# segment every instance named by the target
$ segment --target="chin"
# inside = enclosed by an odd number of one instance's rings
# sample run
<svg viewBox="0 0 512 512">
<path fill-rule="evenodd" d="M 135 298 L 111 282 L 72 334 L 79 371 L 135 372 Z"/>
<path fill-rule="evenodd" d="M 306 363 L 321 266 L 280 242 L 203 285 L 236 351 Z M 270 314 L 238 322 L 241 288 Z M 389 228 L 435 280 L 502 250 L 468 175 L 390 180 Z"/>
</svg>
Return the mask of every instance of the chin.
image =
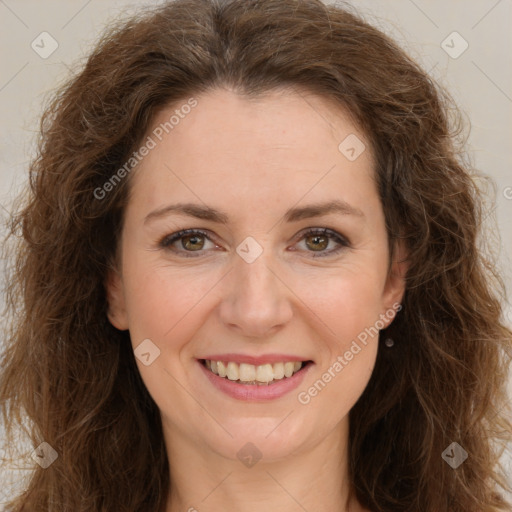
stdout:
<svg viewBox="0 0 512 512">
<path fill-rule="evenodd" d="M 233 418 L 229 421 L 224 422 L 223 425 L 233 437 L 226 433 L 215 440 L 210 440 L 212 449 L 225 458 L 232 460 L 237 459 L 243 461 L 244 457 L 261 458 L 262 462 L 276 461 L 288 458 L 307 444 L 312 443 L 312 436 L 308 436 L 304 424 L 298 425 L 292 418 L 294 414 L 289 411 L 281 417 L 275 418 L 250 418 L 246 417 L 240 418 Z M 289 414 L 288 419 L 283 420 Z"/>
</svg>

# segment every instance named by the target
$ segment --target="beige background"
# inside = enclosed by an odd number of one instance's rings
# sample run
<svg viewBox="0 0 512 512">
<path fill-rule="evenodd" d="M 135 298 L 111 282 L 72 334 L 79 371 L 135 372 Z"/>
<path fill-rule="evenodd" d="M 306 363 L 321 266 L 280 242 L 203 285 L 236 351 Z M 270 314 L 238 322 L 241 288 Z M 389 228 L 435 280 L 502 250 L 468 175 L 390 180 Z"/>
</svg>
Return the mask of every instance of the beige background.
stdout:
<svg viewBox="0 0 512 512">
<path fill-rule="evenodd" d="M 512 288 L 512 229 L 510 220 L 512 213 L 512 69 L 510 55 L 512 44 L 512 1 L 508 0 L 352 0 L 352 4 L 371 22 L 390 34 L 439 81 L 448 88 L 471 123 L 468 146 L 475 166 L 492 177 L 496 184 L 495 212 L 499 225 L 501 265 L 510 295 Z M 33 153 L 33 145 L 43 104 L 52 90 L 67 77 L 70 69 L 80 65 L 95 40 L 111 19 L 131 13 L 142 5 L 155 5 L 161 2 L 139 2 L 118 0 L 0 0 L 0 42 L 1 68 L 0 81 L 0 214 L 4 220 L 8 215 L 11 199 L 25 183 L 27 164 Z M 40 53 L 50 50 L 52 42 L 49 36 L 39 35 L 47 31 L 59 47 L 44 59 L 30 46 L 34 39 Z M 507 304 L 508 321 L 512 326 L 512 308 Z M 9 491 L 0 485 L 0 501 Z M 44 49 L 40 43 L 41 37 L 45 38 Z M 487 234 L 494 237 L 491 225 Z M 512 464 L 509 459 L 508 463 L 512 475 Z M 0 482 L 5 479 L 0 470 Z"/>
</svg>

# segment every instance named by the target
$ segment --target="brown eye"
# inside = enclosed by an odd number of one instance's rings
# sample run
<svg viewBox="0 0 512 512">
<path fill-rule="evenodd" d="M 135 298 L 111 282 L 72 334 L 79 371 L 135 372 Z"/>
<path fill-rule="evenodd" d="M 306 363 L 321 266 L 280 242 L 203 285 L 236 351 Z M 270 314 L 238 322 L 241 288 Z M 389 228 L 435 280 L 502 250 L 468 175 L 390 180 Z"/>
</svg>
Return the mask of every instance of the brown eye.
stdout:
<svg viewBox="0 0 512 512">
<path fill-rule="evenodd" d="M 188 235 L 181 238 L 182 242 L 181 243 L 183 248 L 189 250 L 193 251 L 202 249 L 204 245 L 204 238 L 201 242 L 201 240 L 204 236 L 195 234 L 193 235 Z"/>
<path fill-rule="evenodd" d="M 205 248 L 205 243 L 210 242 L 214 247 L 218 247 L 212 241 L 206 232 L 194 229 L 186 229 L 165 237 L 159 242 L 160 247 L 187 257 L 199 256 L 207 251 L 208 247 Z M 350 247 L 350 241 L 336 232 L 326 228 L 312 228 L 302 234 L 301 242 L 303 239 L 306 247 L 305 251 L 311 253 L 313 257 L 324 257 L 336 254 L 345 248 Z M 333 241 L 338 247 L 326 250 Z M 175 245 L 180 242 L 179 246 Z"/>
<path fill-rule="evenodd" d="M 312 228 L 302 234 L 301 242 L 303 240 L 306 247 L 306 252 L 313 253 L 317 253 L 312 255 L 314 258 L 319 257 L 325 257 L 337 254 L 344 249 L 351 246 L 349 240 L 337 233 L 327 228 Z M 331 241 L 338 245 L 331 250 L 326 250 Z"/>
<path fill-rule="evenodd" d="M 323 235 L 309 235 L 306 239 L 306 244 L 310 249 L 311 247 L 314 251 L 321 250 L 319 251 L 323 250 L 328 247 L 329 242 L 329 238 Z"/>
<path fill-rule="evenodd" d="M 215 246 L 208 235 L 204 232 L 193 229 L 187 229 L 167 236 L 162 239 L 159 244 L 162 248 L 182 255 L 186 257 L 193 257 L 197 255 L 191 253 L 198 253 L 197 256 L 198 256 L 209 247 L 205 247 L 206 242 L 210 242 L 214 246 Z"/>
</svg>

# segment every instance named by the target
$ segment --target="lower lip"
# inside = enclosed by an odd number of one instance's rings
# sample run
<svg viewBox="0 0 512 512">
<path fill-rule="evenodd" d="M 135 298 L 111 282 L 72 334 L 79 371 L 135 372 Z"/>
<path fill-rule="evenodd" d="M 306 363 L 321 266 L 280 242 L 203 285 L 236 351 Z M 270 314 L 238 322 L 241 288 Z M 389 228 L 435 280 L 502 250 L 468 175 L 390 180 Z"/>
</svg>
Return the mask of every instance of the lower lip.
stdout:
<svg viewBox="0 0 512 512">
<path fill-rule="evenodd" d="M 227 395 L 233 398 L 244 401 L 267 401 L 277 399 L 297 388 L 313 365 L 314 364 L 310 362 L 293 375 L 268 385 L 253 385 L 243 384 L 218 376 L 208 369 L 199 361 L 197 362 L 205 375 L 215 387 Z"/>
</svg>

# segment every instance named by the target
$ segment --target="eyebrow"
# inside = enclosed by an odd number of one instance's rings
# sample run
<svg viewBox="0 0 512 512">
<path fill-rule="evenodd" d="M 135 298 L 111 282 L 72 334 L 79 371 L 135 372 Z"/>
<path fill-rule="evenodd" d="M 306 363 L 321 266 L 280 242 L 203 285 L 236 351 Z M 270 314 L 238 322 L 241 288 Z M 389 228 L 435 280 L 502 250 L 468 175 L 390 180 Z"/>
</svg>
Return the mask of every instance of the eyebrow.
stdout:
<svg viewBox="0 0 512 512">
<path fill-rule="evenodd" d="M 290 209 L 285 213 L 284 218 L 285 222 L 295 222 L 306 219 L 323 216 L 334 213 L 345 215 L 350 215 L 362 218 L 365 218 L 364 213 L 359 209 L 340 199 L 327 202 L 311 204 L 303 207 L 295 207 Z M 150 212 L 144 219 L 144 224 L 169 215 L 173 213 L 180 214 L 225 225 L 229 223 L 229 217 L 226 213 L 207 206 L 191 203 L 179 203 L 166 206 Z"/>
</svg>

